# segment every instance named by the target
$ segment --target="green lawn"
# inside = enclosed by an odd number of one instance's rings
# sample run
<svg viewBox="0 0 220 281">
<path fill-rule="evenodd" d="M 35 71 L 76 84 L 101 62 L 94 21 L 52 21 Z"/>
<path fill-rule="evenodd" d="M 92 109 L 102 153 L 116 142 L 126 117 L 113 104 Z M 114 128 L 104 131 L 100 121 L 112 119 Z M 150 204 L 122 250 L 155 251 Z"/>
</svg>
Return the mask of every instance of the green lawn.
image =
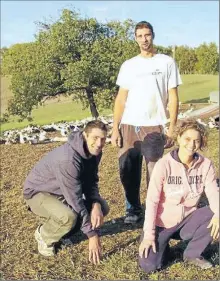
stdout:
<svg viewBox="0 0 220 281">
<path fill-rule="evenodd" d="M 63 120 L 69 121 L 82 119 L 91 116 L 91 115 L 89 110 L 82 110 L 82 107 L 78 104 L 74 102 L 70 99 L 65 99 L 59 102 L 55 102 L 47 104 L 44 106 L 37 109 L 33 110 L 33 114 L 34 120 L 31 122 L 26 121 L 18 122 L 16 118 L 11 118 L 9 123 L 2 124 L 1 131 L 18 128 L 22 128 L 26 126 L 31 123 L 37 124 L 39 125 L 48 124 L 52 122 L 57 122 Z M 209 93 L 212 91 L 218 90 L 218 75 L 182 75 L 183 84 L 179 88 L 179 94 L 181 102 L 186 102 L 190 103 L 195 102 L 207 102 L 209 98 Z M 8 88 L 9 86 L 9 78 L 1 77 L 1 113 L 3 113 L 12 94 Z M 112 110 L 110 109 L 99 113 L 101 114 L 111 114 Z"/>
<path fill-rule="evenodd" d="M 48 104 L 37 109 L 33 110 L 32 116 L 34 118 L 32 122 L 25 120 L 21 122 L 16 121 L 12 121 L 12 118 L 10 123 L 6 123 L 1 125 L 1 131 L 9 130 L 10 129 L 21 128 L 25 127 L 30 123 L 38 125 L 49 124 L 53 122 L 58 122 L 63 120 L 68 121 L 78 120 L 91 116 L 91 114 L 89 110 L 83 110 L 81 105 L 70 100 L 66 102 L 60 102 Z M 109 114 L 113 112 L 110 110 L 106 110 L 103 113 L 104 114 Z M 102 113 L 101 111 L 100 114 L 102 114 Z"/>
<path fill-rule="evenodd" d="M 219 76 L 217 75 L 181 75 L 182 80 L 183 84 L 179 87 L 179 94 L 180 100 L 181 102 L 190 103 L 201 103 L 208 102 L 209 98 L 209 94 L 210 92 L 219 90 Z"/>
</svg>

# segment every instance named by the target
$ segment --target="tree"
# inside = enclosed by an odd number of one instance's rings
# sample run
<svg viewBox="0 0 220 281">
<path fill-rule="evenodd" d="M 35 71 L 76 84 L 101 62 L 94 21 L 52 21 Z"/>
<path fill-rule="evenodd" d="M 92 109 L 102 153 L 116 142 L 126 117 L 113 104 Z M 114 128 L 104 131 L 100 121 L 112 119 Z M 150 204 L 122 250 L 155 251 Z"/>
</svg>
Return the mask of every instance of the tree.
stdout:
<svg viewBox="0 0 220 281">
<path fill-rule="evenodd" d="M 159 46 L 155 46 L 156 52 L 160 54 L 164 54 L 170 56 L 172 56 L 172 47 L 171 46 L 165 47 L 161 46 L 157 45 Z"/>
<path fill-rule="evenodd" d="M 195 72 L 195 68 L 197 61 L 197 57 L 194 49 L 187 46 L 177 46 L 176 48 L 175 55 L 175 59 L 179 67 L 180 73 L 183 74 L 190 74 Z"/>
<path fill-rule="evenodd" d="M 9 49 L 6 47 L 2 47 L 0 50 L 0 65 L 2 64 L 2 60 L 3 54 Z M 0 70 L 1 72 L 2 75 L 2 70 Z"/>
<path fill-rule="evenodd" d="M 11 49 L 3 58 L 5 64 L 12 75 L 12 88 L 14 97 L 9 106 L 10 113 L 19 115 L 23 118 L 27 117 L 31 112 L 34 106 L 42 103 L 48 98 L 62 94 L 71 95 L 75 101 L 80 101 L 86 107 L 90 107 L 92 116 L 99 117 L 98 108 L 103 108 L 111 106 L 116 90 L 115 82 L 121 63 L 126 59 L 132 56 L 136 52 L 137 48 L 136 44 L 131 40 L 131 31 L 134 24 L 130 19 L 123 23 L 115 22 L 110 22 L 106 24 L 99 24 L 96 19 L 90 18 L 81 18 L 79 14 L 74 11 L 64 9 L 59 20 L 49 25 L 45 23 L 41 23 L 41 29 L 34 43 L 15 45 Z"/>
<path fill-rule="evenodd" d="M 202 44 L 197 48 L 196 49 L 197 60 L 196 68 L 197 72 L 203 74 L 215 74 L 219 72 L 219 58 L 218 49 L 216 44 L 212 42 L 213 43 L 208 44 L 204 43 Z"/>
<path fill-rule="evenodd" d="M 9 102 L 8 110 L 10 114 L 19 116 L 23 119 L 29 116 L 29 117 L 34 106 L 38 106 L 48 95 L 52 96 L 65 92 L 58 72 L 53 63 L 45 57 L 42 49 L 42 45 L 37 42 L 32 43 L 15 44 L 3 54 L 3 66 L 2 68 L 3 74 L 11 74 L 11 89 L 13 93 L 13 98 Z"/>
</svg>

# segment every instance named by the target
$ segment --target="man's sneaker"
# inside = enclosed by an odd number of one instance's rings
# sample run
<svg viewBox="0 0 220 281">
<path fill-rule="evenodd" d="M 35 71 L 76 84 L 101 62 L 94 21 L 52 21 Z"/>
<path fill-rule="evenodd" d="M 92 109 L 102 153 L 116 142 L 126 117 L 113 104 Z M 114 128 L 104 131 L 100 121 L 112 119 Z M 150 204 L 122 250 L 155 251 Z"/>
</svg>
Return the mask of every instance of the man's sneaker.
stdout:
<svg viewBox="0 0 220 281">
<path fill-rule="evenodd" d="M 142 217 L 141 213 L 140 215 L 132 214 L 127 214 L 124 220 L 124 223 L 127 224 L 134 224 L 138 222 Z"/>
<path fill-rule="evenodd" d="M 208 261 L 202 257 L 198 257 L 200 258 L 191 259 L 187 258 L 184 258 L 184 261 L 188 262 L 190 264 L 200 267 L 202 269 L 207 269 L 213 267 L 213 265 Z"/>
<path fill-rule="evenodd" d="M 36 240 L 38 243 L 38 249 L 39 253 L 43 255 L 44 256 L 54 256 L 55 254 L 55 250 L 54 246 L 48 246 L 44 241 L 41 235 L 40 230 L 40 225 L 36 230 L 34 235 Z"/>
</svg>

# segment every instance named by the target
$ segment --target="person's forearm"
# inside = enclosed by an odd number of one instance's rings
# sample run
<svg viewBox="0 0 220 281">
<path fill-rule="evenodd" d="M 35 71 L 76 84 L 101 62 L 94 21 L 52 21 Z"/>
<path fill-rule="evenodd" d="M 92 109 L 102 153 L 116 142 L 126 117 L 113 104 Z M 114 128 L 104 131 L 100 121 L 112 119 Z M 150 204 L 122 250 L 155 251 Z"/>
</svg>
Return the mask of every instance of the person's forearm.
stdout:
<svg viewBox="0 0 220 281">
<path fill-rule="evenodd" d="M 99 208 L 101 211 L 101 204 L 98 202 L 96 202 L 92 204 L 92 208 Z"/>
<path fill-rule="evenodd" d="M 116 130 L 118 130 L 120 122 L 121 122 L 122 117 L 125 107 L 126 99 L 127 101 L 128 90 L 121 88 L 120 88 L 117 96 L 115 100 L 114 110 L 113 119 L 113 131 Z"/>
<path fill-rule="evenodd" d="M 177 120 L 178 114 L 178 107 L 179 103 L 178 92 L 176 88 L 174 89 L 170 89 L 169 94 L 169 107 L 170 119 L 170 123 L 168 132 L 171 134 L 173 133 Z"/>
<path fill-rule="evenodd" d="M 120 122 L 121 121 L 124 110 L 125 105 L 121 103 L 119 99 L 116 97 L 115 105 L 114 108 L 113 123 L 113 130 L 118 129 Z"/>
</svg>

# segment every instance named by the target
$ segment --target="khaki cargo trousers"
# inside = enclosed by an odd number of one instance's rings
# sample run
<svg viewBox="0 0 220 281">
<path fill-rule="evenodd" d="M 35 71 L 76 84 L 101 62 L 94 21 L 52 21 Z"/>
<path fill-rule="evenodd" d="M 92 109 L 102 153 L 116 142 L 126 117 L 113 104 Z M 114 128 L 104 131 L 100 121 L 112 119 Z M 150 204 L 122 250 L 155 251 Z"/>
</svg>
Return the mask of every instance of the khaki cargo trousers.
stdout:
<svg viewBox="0 0 220 281">
<path fill-rule="evenodd" d="M 65 199 L 51 194 L 50 193 L 40 192 L 35 195 L 30 199 L 26 200 L 27 205 L 28 205 L 33 213 L 41 217 L 45 218 L 45 221 L 41 227 L 41 235 L 44 241 L 48 246 L 59 241 L 63 236 L 73 229 L 76 224 L 78 215 L 74 210 L 64 203 Z M 100 203 L 104 217 L 109 212 L 109 208 L 107 202 L 102 198 Z M 91 211 L 91 204 L 85 201 L 85 204 L 89 212 Z M 63 199 L 62 201 L 59 199 Z"/>
</svg>

